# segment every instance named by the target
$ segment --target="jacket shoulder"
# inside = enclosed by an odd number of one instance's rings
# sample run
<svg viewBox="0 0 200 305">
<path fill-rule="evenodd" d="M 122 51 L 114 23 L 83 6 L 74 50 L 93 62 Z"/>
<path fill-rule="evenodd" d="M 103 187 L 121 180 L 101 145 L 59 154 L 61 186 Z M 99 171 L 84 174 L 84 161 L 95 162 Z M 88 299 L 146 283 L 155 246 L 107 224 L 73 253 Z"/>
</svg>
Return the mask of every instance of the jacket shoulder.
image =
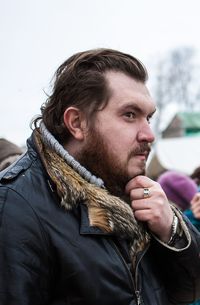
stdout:
<svg viewBox="0 0 200 305">
<path fill-rule="evenodd" d="M 30 166 L 31 162 L 29 159 L 29 162 L 24 162 L 25 160 L 28 161 L 26 156 L 27 152 L 24 154 L 15 162 L 1 172 L 0 173 L 0 183 L 5 183 L 15 179 L 18 176 Z"/>
<path fill-rule="evenodd" d="M 30 168 L 32 164 L 38 157 L 37 153 L 32 145 L 28 144 L 28 148 L 25 153 L 20 156 L 17 160 L 8 167 L 2 171 L 0 173 L 0 184 L 5 184 L 9 183 L 14 180 L 29 168 Z"/>
</svg>

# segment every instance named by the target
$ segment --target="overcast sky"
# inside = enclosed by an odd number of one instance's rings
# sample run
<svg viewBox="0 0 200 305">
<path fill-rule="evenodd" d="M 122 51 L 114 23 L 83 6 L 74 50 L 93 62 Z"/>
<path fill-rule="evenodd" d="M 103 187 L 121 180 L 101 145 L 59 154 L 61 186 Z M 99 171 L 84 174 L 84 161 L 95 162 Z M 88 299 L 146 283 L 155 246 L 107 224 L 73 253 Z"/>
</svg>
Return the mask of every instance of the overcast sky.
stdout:
<svg viewBox="0 0 200 305">
<path fill-rule="evenodd" d="M 44 91 L 48 91 L 50 81 L 56 69 L 64 60 L 75 52 L 98 47 L 106 47 L 118 49 L 132 54 L 142 60 L 149 70 L 150 78 L 153 73 L 151 69 L 151 61 L 155 60 L 173 48 L 184 46 L 194 47 L 200 54 L 200 16 L 200 0 L 194 0 L 113 0 L 0 0 L 0 99 L 1 103 L 0 120 L 0 137 L 4 137 L 22 146 L 30 134 L 29 122 L 34 115 L 40 113 L 40 107 L 46 98 Z"/>
</svg>

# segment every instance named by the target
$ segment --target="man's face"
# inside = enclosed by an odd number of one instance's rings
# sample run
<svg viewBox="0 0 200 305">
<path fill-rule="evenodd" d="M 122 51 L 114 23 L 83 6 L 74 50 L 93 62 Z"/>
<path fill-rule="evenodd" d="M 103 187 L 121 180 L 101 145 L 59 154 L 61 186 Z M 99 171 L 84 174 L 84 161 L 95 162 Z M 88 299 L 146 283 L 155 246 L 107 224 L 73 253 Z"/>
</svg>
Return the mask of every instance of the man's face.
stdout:
<svg viewBox="0 0 200 305">
<path fill-rule="evenodd" d="M 149 125 L 149 121 L 155 110 L 155 105 L 152 100 L 145 85 L 122 73 L 116 72 L 108 72 L 106 76 L 111 93 L 111 96 L 106 107 L 102 110 L 97 112 L 94 126 L 90 127 L 86 137 L 84 146 L 79 152 L 76 157 L 80 163 L 97 176 L 103 179 L 107 188 L 115 195 L 122 195 L 126 184 L 130 179 L 138 175 L 145 173 L 146 162 L 150 149 L 150 145 L 154 140 L 154 136 Z"/>
</svg>

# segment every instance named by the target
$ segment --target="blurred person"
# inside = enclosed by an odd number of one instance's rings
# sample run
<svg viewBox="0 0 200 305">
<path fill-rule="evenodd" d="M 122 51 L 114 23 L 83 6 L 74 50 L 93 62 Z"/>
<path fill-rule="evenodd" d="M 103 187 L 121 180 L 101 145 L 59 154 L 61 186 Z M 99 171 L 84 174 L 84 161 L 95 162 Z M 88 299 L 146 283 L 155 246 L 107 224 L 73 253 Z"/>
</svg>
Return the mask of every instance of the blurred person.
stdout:
<svg viewBox="0 0 200 305">
<path fill-rule="evenodd" d="M 159 305 L 186 304 L 200 297 L 200 235 L 175 207 L 170 205 L 164 192 L 159 184 L 145 176 L 146 163 L 154 137 L 150 125 L 151 118 L 155 111 L 155 105 L 146 86 L 147 72 L 142 63 L 133 56 L 112 49 L 98 49 L 77 53 L 66 60 L 56 71 L 53 91 L 41 109 L 41 115 L 34 123 L 33 133 L 28 141 L 28 151 L 19 161 L 0 176 L 0 220 L 0 305 L 62 305 L 66 304 L 87 305 L 117 305 Z"/>
<path fill-rule="evenodd" d="M 185 174 L 174 170 L 167 170 L 158 177 L 157 181 L 162 187 L 168 199 L 169 200 L 174 204 L 182 211 L 184 211 L 190 208 L 190 203 L 195 194 L 197 193 L 198 189 L 197 185 L 192 178 L 191 178 Z"/>
<path fill-rule="evenodd" d="M 198 186 L 198 190 L 200 191 L 200 166 L 196 168 L 195 169 L 191 175 L 190 177 L 195 181 Z"/>
<path fill-rule="evenodd" d="M 192 224 L 200 231 L 200 193 L 198 193 L 198 187 L 196 183 L 198 181 L 190 177 L 183 173 L 177 171 L 169 170 L 163 173 L 159 176 L 157 180 L 162 187 L 171 203 L 178 207 L 189 219 Z M 200 305 L 200 300 L 190 304 L 191 305 Z"/>
<path fill-rule="evenodd" d="M 0 171 L 4 170 L 7 167 L 17 160 L 23 152 L 23 151 L 20 147 L 4 138 L 0 138 Z"/>
<path fill-rule="evenodd" d="M 196 193 L 191 201 L 191 209 L 186 210 L 184 213 L 189 219 L 193 225 L 197 228 L 198 231 L 200 231 L 200 192 Z M 190 304 L 191 305 L 200 305 L 200 300 Z"/>
<path fill-rule="evenodd" d="M 200 219 L 200 193 L 196 193 L 191 202 L 191 209 L 194 215 L 197 219 Z"/>
<path fill-rule="evenodd" d="M 199 192 L 195 194 L 191 201 L 191 206 L 189 210 L 184 211 L 184 213 L 189 219 L 194 226 L 200 231 L 200 194 Z"/>
</svg>

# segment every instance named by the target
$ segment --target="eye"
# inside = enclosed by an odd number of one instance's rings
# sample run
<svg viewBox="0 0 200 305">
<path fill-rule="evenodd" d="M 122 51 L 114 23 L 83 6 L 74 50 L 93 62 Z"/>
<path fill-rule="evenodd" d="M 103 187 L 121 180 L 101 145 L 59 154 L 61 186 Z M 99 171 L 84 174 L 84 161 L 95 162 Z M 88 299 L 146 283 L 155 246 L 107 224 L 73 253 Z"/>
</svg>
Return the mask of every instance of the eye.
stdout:
<svg viewBox="0 0 200 305">
<path fill-rule="evenodd" d="M 136 116 L 137 115 L 133 112 L 127 112 L 126 111 L 125 116 L 130 119 L 134 119 Z"/>
<path fill-rule="evenodd" d="M 150 125 L 151 121 L 151 120 L 153 116 L 152 114 L 148 116 L 147 117 L 147 121 Z"/>
</svg>

